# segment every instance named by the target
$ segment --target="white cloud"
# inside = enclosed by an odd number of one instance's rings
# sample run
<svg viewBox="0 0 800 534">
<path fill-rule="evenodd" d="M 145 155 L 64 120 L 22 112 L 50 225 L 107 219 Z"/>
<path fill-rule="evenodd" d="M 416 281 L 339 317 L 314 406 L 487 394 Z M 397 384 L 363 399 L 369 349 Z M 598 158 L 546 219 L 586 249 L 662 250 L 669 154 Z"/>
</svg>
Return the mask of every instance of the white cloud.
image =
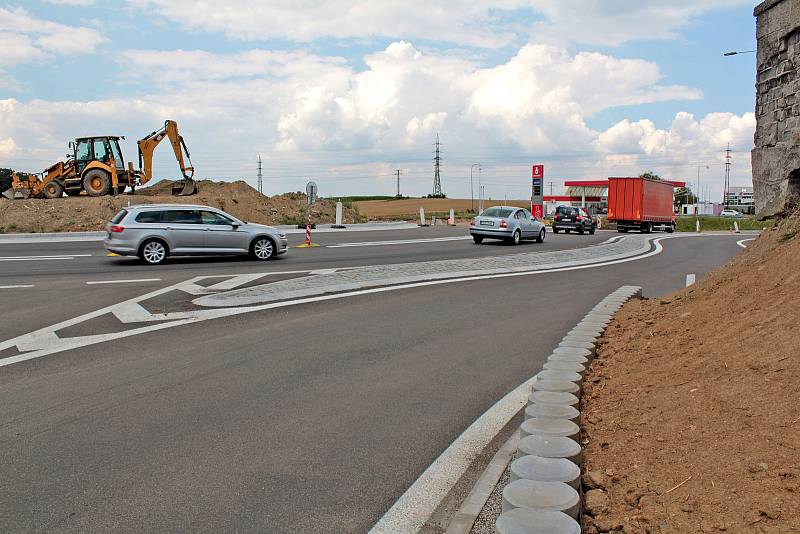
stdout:
<svg viewBox="0 0 800 534">
<path fill-rule="evenodd" d="M 534 0 L 529 3 L 546 16 L 544 20 L 533 25 L 531 35 L 542 40 L 561 43 L 579 43 L 612 46 L 639 39 L 673 39 L 678 36 L 677 31 L 688 25 L 697 17 L 712 10 L 722 8 L 728 9 L 738 4 L 753 4 L 744 0 L 580 0 Z"/>
<path fill-rule="evenodd" d="M 0 156 L 7 157 L 13 156 L 17 152 L 18 148 L 13 138 L 9 137 L 4 139 L 0 139 Z"/>
<path fill-rule="evenodd" d="M 752 147 L 753 114 L 713 113 L 700 118 L 680 112 L 666 129 L 648 120 L 622 121 L 601 132 L 589 126 L 586 119 L 610 107 L 699 98 L 699 92 L 688 87 L 663 85 L 656 64 L 595 53 L 572 54 L 555 46 L 527 45 L 502 64 L 488 68 L 475 60 L 440 52 L 423 52 L 403 40 L 363 58 L 365 67 L 356 68 L 340 59 L 304 53 L 254 50 L 226 55 L 197 51 L 130 51 L 122 55 L 124 71 L 134 72 L 146 87 L 159 86 L 135 97 L 82 102 L 0 100 L 0 139 L 13 138 L 27 170 L 38 170 L 62 155 L 66 141 L 76 136 L 109 132 L 127 136 L 127 158 L 135 157 L 134 140 L 159 126 L 167 118 L 178 120 L 201 176 L 232 179 L 253 176 L 255 153 L 264 153 L 266 175 L 277 191 L 297 190 L 297 181 L 316 176 L 330 188 L 325 194 L 352 192 L 346 180 L 367 179 L 364 191 L 376 192 L 375 174 L 386 174 L 387 164 L 409 169 L 404 182 L 410 188 L 416 179 L 428 191 L 430 145 L 439 131 L 445 146 L 445 187 L 460 188 L 469 172 L 469 160 L 483 162 L 485 182 L 491 184 L 490 168 L 518 177 L 523 191 L 531 155 L 550 163 L 550 176 L 588 178 L 653 169 L 680 179 L 690 162 L 709 157 L 716 161 L 728 140 L 742 157 Z M 168 153 L 156 161 L 167 177 L 174 175 L 175 167 Z M 744 167 L 737 164 L 736 170 L 746 176 Z M 387 178 L 386 193 L 393 193 Z"/>
<path fill-rule="evenodd" d="M 11 66 L 45 58 L 51 55 L 89 54 L 108 39 L 100 32 L 90 28 L 69 26 L 32 16 L 24 8 L 0 8 L 0 66 Z"/>
<path fill-rule="evenodd" d="M 748 2 L 744 0 L 673 0 L 666 2 L 659 0 L 456 0 L 438 3 L 416 0 L 337 0 L 278 2 L 253 2 L 249 0 L 228 0 L 224 3 L 187 0 L 128 0 L 135 6 L 150 13 L 154 11 L 187 28 L 223 33 L 231 39 L 260 40 L 283 38 L 298 42 L 308 42 L 323 38 L 350 38 L 379 37 L 442 41 L 491 48 L 534 39 L 562 43 L 571 42 L 601 44 L 618 44 L 635 39 L 648 38 L 663 39 L 674 38 L 677 30 L 687 25 L 697 16 L 710 10 Z M 529 21 L 536 18 L 545 19 L 535 23 Z"/>
<path fill-rule="evenodd" d="M 729 142 L 733 150 L 743 152 L 752 148 L 755 125 L 755 113 L 746 113 L 741 116 L 730 113 L 710 113 L 698 121 L 692 113 L 679 112 L 673 120 L 669 130 L 658 129 L 652 121 L 646 119 L 633 122 L 626 120 L 620 121 L 597 137 L 596 145 L 599 152 L 606 153 L 653 156 L 654 155 L 668 155 L 674 161 L 688 161 L 688 158 L 698 159 L 716 158 Z"/>
</svg>

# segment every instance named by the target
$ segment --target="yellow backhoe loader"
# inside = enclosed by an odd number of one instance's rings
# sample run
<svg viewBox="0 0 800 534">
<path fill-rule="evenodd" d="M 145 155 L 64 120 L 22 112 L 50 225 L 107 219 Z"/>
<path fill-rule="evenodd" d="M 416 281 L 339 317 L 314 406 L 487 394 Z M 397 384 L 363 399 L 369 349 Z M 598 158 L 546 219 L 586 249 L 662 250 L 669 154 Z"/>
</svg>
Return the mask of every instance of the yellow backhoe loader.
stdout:
<svg viewBox="0 0 800 534">
<path fill-rule="evenodd" d="M 138 141 L 139 167 L 135 171 L 131 162 L 125 166 L 119 144 L 120 136 L 98 136 L 78 138 L 68 144 L 72 153 L 67 155 L 67 160 L 52 165 L 39 175 L 10 172 L 10 187 L 0 183 L 2 195 L 9 199 L 34 197 L 59 198 L 65 193 L 69 196 L 87 195 L 98 196 L 123 193 L 128 186 L 133 193 L 136 187 L 145 185 L 153 178 L 152 164 L 154 150 L 165 137 L 169 138 L 183 177 L 173 185 L 172 194 L 179 196 L 194 195 L 197 191 L 189 152 L 175 122 L 167 119 L 164 127 L 151 133 Z"/>
</svg>

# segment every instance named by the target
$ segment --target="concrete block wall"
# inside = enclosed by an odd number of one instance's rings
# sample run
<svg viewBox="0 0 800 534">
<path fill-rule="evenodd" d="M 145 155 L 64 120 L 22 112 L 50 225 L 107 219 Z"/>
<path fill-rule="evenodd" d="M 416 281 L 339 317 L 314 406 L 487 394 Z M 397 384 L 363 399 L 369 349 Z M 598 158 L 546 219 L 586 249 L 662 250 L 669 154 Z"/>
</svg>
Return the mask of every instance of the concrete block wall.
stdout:
<svg viewBox="0 0 800 534">
<path fill-rule="evenodd" d="M 757 45 L 756 112 L 757 124 L 752 155 L 752 166 L 755 204 L 757 215 L 768 216 L 782 213 L 789 202 L 800 201 L 800 90 L 800 0 L 768 0 L 755 7 Z"/>
</svg>

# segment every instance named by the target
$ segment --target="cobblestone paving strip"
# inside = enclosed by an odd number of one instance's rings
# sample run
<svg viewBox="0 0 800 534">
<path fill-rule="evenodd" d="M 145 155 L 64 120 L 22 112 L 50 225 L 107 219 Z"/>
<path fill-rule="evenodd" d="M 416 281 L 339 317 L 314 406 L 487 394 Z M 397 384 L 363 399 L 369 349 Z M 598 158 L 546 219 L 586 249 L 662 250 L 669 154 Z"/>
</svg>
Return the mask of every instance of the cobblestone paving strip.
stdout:
<svg viewBox="0 0 800 534">
<path fill-rule="evenodd" d="M 206 307 L 224 307 L 253 305 L 330 293 L 335 293 L 384 286 L 460 277 L 543 270 L 623 259 L 648 252 L 653 236 L 633 234 L 614 242 L 561 251 L 531 252 L 501 256 L 397 264 L 361 267 L 344 271 L 264 284 L 218 294 L 205 296 L 195 299 L 193 304 Z"/>
</svg>

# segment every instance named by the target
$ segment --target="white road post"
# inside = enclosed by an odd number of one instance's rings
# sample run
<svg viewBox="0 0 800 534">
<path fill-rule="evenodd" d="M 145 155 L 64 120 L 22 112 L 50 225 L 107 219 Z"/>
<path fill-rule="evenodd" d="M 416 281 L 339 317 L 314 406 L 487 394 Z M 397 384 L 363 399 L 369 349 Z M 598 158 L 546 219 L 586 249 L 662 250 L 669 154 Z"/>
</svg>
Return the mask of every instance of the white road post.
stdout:
<svg viewBox="0 0 800 534">
<path fill-rule="evenodd" d="M 336 226 L 342 226 L 343 210 L 343 206 L 341 202 L 337 202 L 336 207 Z"/>
<path fill-rule="evenodd" d="M 735 233 L 740 233 L 740 230 L 738 225 L 738 221 L 735 221 L 734 219 L 734 229 Z"/>
<path fill-rule="evenodd" d="M 452 207 L 450 210 L 450 217 L 448 223 L 449 225 L 454 226 L 455 226 L 454 210 Z"/>
<path fill-rule="evenodd" d="M 420 217 L 420 226 L 426 226 L 426 223 L 424 209 L 423 207 L 420 207 L 419 211 Z"/>
<path fill-rule="evenodd" d="M 696 232 L 699 233 L 701 232 L 701 228 L 699 219 L 697 219 L 696 222 Z"/>
</svg>

